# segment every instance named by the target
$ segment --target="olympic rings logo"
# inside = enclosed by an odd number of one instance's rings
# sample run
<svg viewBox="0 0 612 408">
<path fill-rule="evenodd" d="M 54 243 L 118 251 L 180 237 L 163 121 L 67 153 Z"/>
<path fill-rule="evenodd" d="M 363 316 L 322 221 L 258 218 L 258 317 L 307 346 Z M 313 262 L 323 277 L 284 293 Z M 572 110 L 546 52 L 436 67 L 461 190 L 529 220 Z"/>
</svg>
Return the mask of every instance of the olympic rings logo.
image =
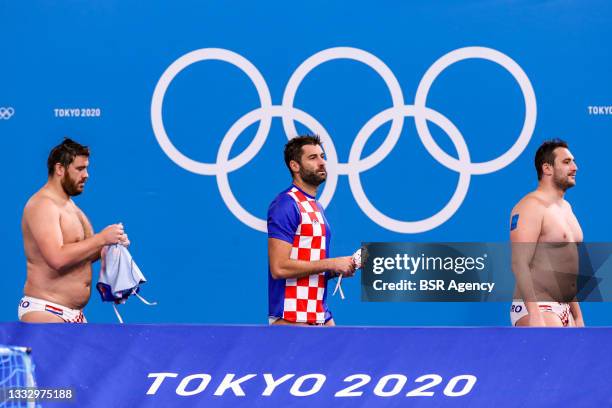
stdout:
<svg viewBox="0 0 612 408">
<path fill-rule="evenodd" d="M 318 52 L 303 62 L 292 75 L 285 89 L 281 105 L 273 105 L 269 89 L 262 75 L 254 65 L 242 56 L 226 49 L 206 48 L 190 52 L 177 59 L 163 73 L 154 90 L 151 106 L 151 118 L 154 134 L 161 148 L 171 160 L 181 167 L 196 174 L 216 176 L 218 187 L 225 204 L 236 217 L 251 228 L 266 232 L 266 221 L 251 214 L 240 205 L 230 188 L 228 174 L 247 164 L 261 149 L 270 130 L 272 118 L 279 116 L 288 139 L 298 134 L 294 122 L 298 121 L 320 136 L 324 144 L 328 165 L 328 176 L 319 200 L 324 207 L 328 205 L 335 191 L 339 174 L 348 176 L 350 188 L 357 203 L 364 213 L 377 224 L 391 231 L 402 233 L 420 233 L 436 228 L 452 217 L 461 205 L 468 191 L 471 176 L 492 173 L 509 165 L 521 154 L 529 142 L 535 127 L 537 112 L 535 92 L 527 76 L 520 66 L 508 56 L 494 49 L 482 47 L 467 47 L 454 50 L 439 58 L 425 73 L 418 86 L 413 105 L 406 104 L 398 81 L 390 69 L 377 57 L 363 50 L 349 47 L 335 47 Z M 465 140 L 454 124 L 442 114 L 427 107 L 426 102 L 431 85 L 440 73 L 453 64 L 466 59 L 484 59 L 497 63 L 511 73 L 521 89 L 525 105 L 524 123 L 516 142 L 501 156 L 485 162 L 472 162 Z M 221 142 L 216 163 L 206 163 L 195 161 L 184 154 L 173 145 L 165 130 L 162 115 L 163 100 L 168 87 L 178 73 L 192 64 L 207 60 L 225 61 L 241 69 L 252 81 L 258 93 L 261 106 L 245 114 L 232 125 Z M 449 202 L 436 214 L 418 221 L 404 221 L 391 218 L 375 208 L 366 195 L 361 184 L 360 173 L 376 166 L 391 152 L 400 137 L 405 117 L 414 117 L 418 136 L 428 152 L 441 164 L 460 174 L 457 187 Z M 337 59 L 350 59 L 366 64 L 380 76 L 388 87 L 393 105 L 371 118 L 359 131 L 351 147 L 347 164 L 339 162 L 332 138 L 323 126 L 309 114 L 293 106 L 296 93 L 303 79 L 319 65 Z M 428 128 L 429 120 L 448 134 L 458 154 L 458 159 L 449 155 L 436 144 Z M 242 131 L 256 122 L 260 123 L 254 138 L 245 150 L 233 158 L 229 157 L 232 146 Z M 381 146 L 367 157 L 360 158 L 369 137 L 381 126 L 391 120 L 391 127 Z"/>
<path fill-rule="evenodd" d="M 0 107 L 0 120 L 7 120 L 11 118 L 14 114 L 15 112 L 14 108 L 10 107 Z"/>
</svg>

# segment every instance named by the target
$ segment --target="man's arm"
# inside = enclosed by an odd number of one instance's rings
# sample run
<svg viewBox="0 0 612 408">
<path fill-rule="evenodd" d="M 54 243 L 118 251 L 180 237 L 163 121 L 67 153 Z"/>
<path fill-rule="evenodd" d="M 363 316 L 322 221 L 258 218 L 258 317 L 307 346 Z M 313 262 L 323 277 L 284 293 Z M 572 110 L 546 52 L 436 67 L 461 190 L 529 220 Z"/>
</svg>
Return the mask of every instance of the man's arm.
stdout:
<svg viewBox="0 0 612 408">
<path fill-rule="evenodd" d="M 530 266 L 541 231 L 544 212 L 543 207 L 533 198 L 528 198 L 519 203 L 513 210 L 511 216 L 511 229 L 510 236 L 512 244 L 512 270 L 515 276 L 518 288 L 527 309 L 529 317 L 529 326 L 545 326 L 545 322 L 538 306 L 532 279 Z"/>
<path fill-rule="evenodd" d="M 278 279 L 299 278 L 327 271 L 333 272 L 347 276 L 353 276 L 355 269 L 354 263 L 351 256 L 344 257 L 332 258 L 314 261 L 291 260 L 290 255 L 292 246 L 288 242 L 274 238 L 268 238 L 268 254 L 271 274 L 274 279 Z"/>
<path fill-rule="evenodd" d="M 62 271 L 99 255 L 101 249 L 104 245 L 118 242 L 123 235 L 123 227 L 117 224 L 106 227 L 102 232 L 81 241 L 64 245 L 62 232 L 60 226 L 60 211 L 50 199 L 43 198 L 27 205 L 24 211 L 24 218 L 27 227 L 30 231 L 46 263 L 55 270 Z"/>
<path fill-rule="evenodd" d="M 102 249 L 96 251 L 93 256 L 88 259 L 88 261 L 92 263 L 96 262 L 101 259 L 102 253 Z"/>
<path fill-rule="evenodd" d="M 86 237 L 93 237 L 94 233 L 93 227 L 90 221 L 83 211 L 77 208 L 79 212 L 79 216 L 81 219 L 83 224 L 86 231 Z M 96 262 L 101 259 L 103 247 L 100 250 L 95 252 L 93 256 L 87 260 L 92 263 Z M 128 248 L 130 244 L 128 237 L 124 230 L 124 235 L 119 241 L 120 244 Z M 118 224 L 122 227 L 122 222 Z"/>
</svg>

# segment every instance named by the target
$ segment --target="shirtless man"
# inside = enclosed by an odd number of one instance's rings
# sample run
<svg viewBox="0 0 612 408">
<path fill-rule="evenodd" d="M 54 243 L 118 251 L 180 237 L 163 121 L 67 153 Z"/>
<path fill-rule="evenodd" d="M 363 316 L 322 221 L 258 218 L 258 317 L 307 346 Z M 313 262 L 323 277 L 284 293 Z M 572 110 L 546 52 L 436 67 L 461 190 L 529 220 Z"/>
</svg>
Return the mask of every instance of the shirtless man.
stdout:
<svg viewBox="0 0 612 408">
<path fill-rule="evenodd" d="M 81 194 L 88 177 L 89 149 L 67 138 L 62 143 L 51 150 L 47 163 L 48 171 L 48 182 L 30 198 L 24 209 L 22 221 L 22 229 L 27 266 L 27 277 L 24 289 L 24 296 L 19 303 L 18 314 L 20 320 L 26 322 L 86 322 L 82 310 L 89 300 L 92 277 L 92 263 L 100 258 L 102 248 L 108 244 L 122 243 L 126 246 L 129 242 L 121 224 L 110 225 L 98 234 L 94 234 L 93 228 L 84 213 L 76 206 L 71 197 Z"/>
<path fill-rule="evenodd" d="M 539 182 L 537 189 L 524 197 L 513 209 L 511 215 L 512 268 L 517 282 L 511 312 L 511 321 L 514 326 L 584 327 L 584 323 L 579 304 L 575 299 L 578 270 L 578 245 L 583 239 L 583 233 L 570 205 L 564 198 L 566 190 L 574 186 L 577 166 L 573 156 L 569 150 L 566 142 L 556 139 L 543 143 L 536 152 L 535 165 Z"/>
</svg>

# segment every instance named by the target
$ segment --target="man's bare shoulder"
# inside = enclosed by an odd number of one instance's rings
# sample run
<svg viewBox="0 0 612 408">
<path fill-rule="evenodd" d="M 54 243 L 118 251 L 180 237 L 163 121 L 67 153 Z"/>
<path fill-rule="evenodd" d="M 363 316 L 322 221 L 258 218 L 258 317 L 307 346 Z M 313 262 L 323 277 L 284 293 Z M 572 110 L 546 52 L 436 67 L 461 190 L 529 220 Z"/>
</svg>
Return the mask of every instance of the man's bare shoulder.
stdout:
<svg viewBox="0 0 612 408">
<path fill-rule="evenodd" d="M 26 204 L 23 213 L 25 219 L 32 215 L 42 212 L 48 213 L 49 212 L 54 212 L 58 210 L 60 205 L 57 199 L 47 192 L 42 189 L 32 195 Z"/>
<path fill-rule="evenodd" d="M 519 201 L 513 209 L 511 214 L 510 229 L 510 235 L 512 243 L 521 242 L 532 243 L 537 242 L 541 233 L 542 224 L 546 211 L 550 204 L 537 190 L 528 194 Z"/>
<path fill-rule="evenodd" d="M 528 194 L 521 199 L 515 206 L 512 210 L 513 214 L 520 212 L 530 211 L 539 212 L 544 212 L 550 203 L 536 191 L 535 191 Z"/>
</svg>

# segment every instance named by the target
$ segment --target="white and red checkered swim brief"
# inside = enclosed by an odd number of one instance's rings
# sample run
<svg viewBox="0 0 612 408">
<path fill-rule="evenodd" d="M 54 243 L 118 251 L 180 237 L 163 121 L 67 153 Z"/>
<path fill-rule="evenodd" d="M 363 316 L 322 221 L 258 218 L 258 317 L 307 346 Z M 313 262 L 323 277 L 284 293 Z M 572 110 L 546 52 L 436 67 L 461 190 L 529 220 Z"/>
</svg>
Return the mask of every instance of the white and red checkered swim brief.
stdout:
<svg viewBox="0 0 612 408">
<path fill-rule="evenodd" d="M 573 318 L 571 314 L 569 303 L 551 302 L 537 302 L 540 312 L 551 312 L 557 315 L 561 321 L 564 327 L 567 327 Z M 529 314 L 523 301 L 519 300 L 514 300 L 511 306 L 510 315 L 512 325 L 515 326 L 517 321 L 524 316 Z"/>
<path fill-rule="evenodd" d="M 67 323 L 88 323 L 82 311 L 78 309 L 73 309 L 48 301 L 41 299 L 28 296 L 24 296 L 20 301 L 18 309 L 18 316 L 20 320 L 26 313 L 38 311 L 47 312 L 55 315 L 59 317 Z"/>
</svg>

